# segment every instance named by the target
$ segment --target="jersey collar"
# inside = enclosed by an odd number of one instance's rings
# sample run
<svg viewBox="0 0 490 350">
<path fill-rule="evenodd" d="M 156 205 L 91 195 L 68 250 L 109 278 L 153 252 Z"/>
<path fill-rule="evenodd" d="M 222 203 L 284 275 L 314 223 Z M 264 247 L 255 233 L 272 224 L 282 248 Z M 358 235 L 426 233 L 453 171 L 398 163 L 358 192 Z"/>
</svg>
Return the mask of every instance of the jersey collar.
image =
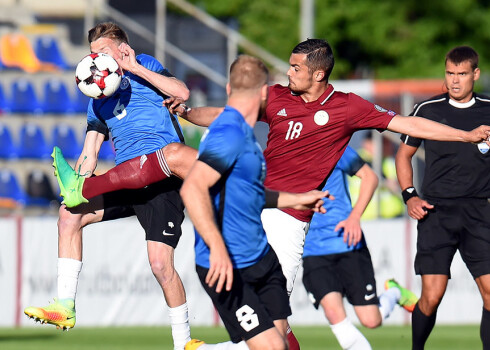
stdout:
<svg viewBox="0 0 490 350">
<path fill-rule="evenodd" d="M 327 88 L 317 100 L 310 102 L 305 102 L 299 95 L 295 94 L 291 91 L 292 96 L 298 96 L 304 105 L 309 108 L 318 108 L 319 105 L 322 106 L 326 103 L 333 94 L 334 93 L 334 89 L 332 85 L 328 84 Z"/>
<path fill-rule="evenodd" d="M 473 96 L 470 101 L 464 103 L 460 103 L 451 99 L 451 98 L 448 99 L 448 103 L 454 107 L 462 109 L 470 107 L 474 105 L 476 101 L 475 102 L 475 97 Z"/>
</svg>

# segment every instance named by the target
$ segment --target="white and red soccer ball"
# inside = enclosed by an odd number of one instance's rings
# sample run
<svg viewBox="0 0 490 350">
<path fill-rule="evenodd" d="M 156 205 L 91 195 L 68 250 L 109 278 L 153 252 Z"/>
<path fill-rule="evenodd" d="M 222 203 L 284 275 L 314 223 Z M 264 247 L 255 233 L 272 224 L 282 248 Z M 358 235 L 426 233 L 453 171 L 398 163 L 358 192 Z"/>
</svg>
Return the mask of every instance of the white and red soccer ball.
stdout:
<svg viewBox="0 0 490 350">
<path fill-rule="evenodd" d="M 76 70 L 75 77 L 77 85 L 81 92 L 87 96 L 96 99 L 98 99 L 110 96 L 119 88 L 121 82 L 122 72 L 117 62 L 109 55 L 102 53 L 93 53 L 84 57 L 78 64 Z"/>
</svg>

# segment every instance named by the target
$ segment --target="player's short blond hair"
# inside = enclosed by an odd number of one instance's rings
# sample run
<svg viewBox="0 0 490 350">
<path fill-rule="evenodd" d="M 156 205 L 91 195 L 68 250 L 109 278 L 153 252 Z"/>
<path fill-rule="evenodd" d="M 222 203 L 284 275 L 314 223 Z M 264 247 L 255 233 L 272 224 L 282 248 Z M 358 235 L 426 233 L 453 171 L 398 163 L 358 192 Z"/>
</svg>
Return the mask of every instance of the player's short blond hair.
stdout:
<svg viewBox="0 0 490 350">
<path fill-rule="evenodd" d="M 230 68 L 230 74 L 229 83 L 232 91 L 249 90 L 254 90 L 259 89 L 264 85 L 268 83 L 268 70 L 264 63 L 259 59 L 255 57 L 247 55 L 240 55 L 232 64 Z"/>
</svg>

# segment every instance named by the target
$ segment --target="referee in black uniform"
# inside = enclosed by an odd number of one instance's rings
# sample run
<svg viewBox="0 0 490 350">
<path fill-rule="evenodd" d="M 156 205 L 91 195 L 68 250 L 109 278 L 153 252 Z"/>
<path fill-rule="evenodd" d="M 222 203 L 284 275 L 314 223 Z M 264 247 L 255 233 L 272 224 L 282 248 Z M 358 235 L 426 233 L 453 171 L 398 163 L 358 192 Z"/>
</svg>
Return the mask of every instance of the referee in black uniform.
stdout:
<svg viewBox="0 0 490 350">
<path fill-rule="evenodd" d="M 413 171 L 411 161 L 413 156 L 423 140 L 403 135 L 402 142 L 396 156 L 397 174 L 408 213 L 411 217 L 418 220 L 417 252 L 415 262 L 415 273 L 422 276 L 422 294 L 412 315 L 412 349 L 422 349 L 435 324 L 437 309 L 444 295 L 450 275 L 450 266 L 455 253 L 458 248 L 462 258 L 477 284 L 483 299 L 483 309 L 480 332 L 484 350 L 490 350 L 490 155 L 488 143 L 475 144 L 458 142 L 445 142 L 424 140 L 426 165 L 423 184 L 421 189 L 423 200 L 413 186 Z M 478 55 L 471 47 L 461 46 L 453 49 L 446 55 L 445 68 L 445 86 L 448 92 L 425 101 L 415 106 L 412 115 L 421 116 L 459 129 L 470 130 L 482 124 L 490 124 L 490 98 L 473 92 L 474 82 L 479 79 Z"/>
</svg>

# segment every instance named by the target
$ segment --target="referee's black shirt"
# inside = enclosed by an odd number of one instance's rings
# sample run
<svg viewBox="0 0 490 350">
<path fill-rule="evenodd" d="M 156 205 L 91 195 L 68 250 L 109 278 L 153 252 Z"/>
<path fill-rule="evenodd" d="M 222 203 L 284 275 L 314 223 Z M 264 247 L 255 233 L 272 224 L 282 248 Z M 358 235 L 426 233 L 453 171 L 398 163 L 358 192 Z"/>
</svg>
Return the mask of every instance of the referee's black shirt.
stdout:
<svg viewBox="0 0 490 350">
<path fill-rule="evenodd" d="M 425 151 L 425 160 L 426 164 L 422 190 L 424 197 L 441 198 L 490 198 L 490 151 L 484 142 L 478 145 L 470 143 L 423 140 L 402 134 L 401 139 L 406 144 L 417 147 L 424 141 Z M 473 92 L 473 98 L 467 103 L 458 103 L 449 99 L 449 95 L 445 93 L 431 98 L 416 105 L 411 115 L 423 117 L 456 128 L 469 131 L 481 125 L 490 125 L 490 98 Z"/>
</svg>

